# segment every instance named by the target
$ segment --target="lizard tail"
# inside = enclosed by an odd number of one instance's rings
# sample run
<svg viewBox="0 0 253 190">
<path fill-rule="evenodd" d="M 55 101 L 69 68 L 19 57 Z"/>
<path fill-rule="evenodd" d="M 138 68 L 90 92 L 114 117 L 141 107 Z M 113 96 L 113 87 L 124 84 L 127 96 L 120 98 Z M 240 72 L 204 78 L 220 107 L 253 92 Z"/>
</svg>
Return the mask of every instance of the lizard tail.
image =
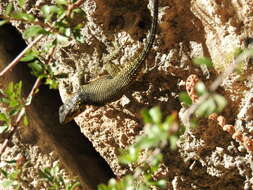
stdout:
<svg viewBox="0 0 253 190">
<path fill-rule="evenodd" d="M 158 11 L 158 0 L 153 0 L 153 16 L 151 28 L 149 37 L 148 38 L 146 47 L 144 47 L 143 51 L 142 51 L 140 56 L 134 61 L 137 62 L 141 64 L 145 59 L 153 44 L 155 38 L 157 27 Z"/>
<path fill-rule="evenodd" d="M 123 86 L 125 86 L 129 84 L 135 77 L 134 77 L 139 69 L 141 65 L 147 56 L 153 44 L 155 37 L 157 28 L 158 12 L 158 0 L 153 0 L 153 17 L 150 32 L 146 45 L 145 44 L 144 48 L 139 56 L 131 63 L 127 65 L 117 77 L 120 78 L 124 78 L 122 79 L 116 79 L 119 80 L 125 80 L 125 82 L 123 84 Z"/>
</svg>

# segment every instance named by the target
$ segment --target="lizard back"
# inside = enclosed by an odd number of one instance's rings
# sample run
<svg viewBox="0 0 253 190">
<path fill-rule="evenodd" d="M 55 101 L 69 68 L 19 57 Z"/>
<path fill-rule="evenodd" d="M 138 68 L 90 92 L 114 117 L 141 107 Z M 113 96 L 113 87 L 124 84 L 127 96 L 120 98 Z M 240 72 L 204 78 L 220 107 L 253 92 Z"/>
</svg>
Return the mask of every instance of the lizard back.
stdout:
<svg viewBox="0 0 253 190">
<path fill-rule="evenodd" d="M 82 86 L 82 91 L 88 93 L 89 95 L 90 103 L 94 105 L 98 105 L 107 103 L 119 98 L 123 95 L 125 88 L 128 87 L 131 82 L 135 79 L 137 74 L 140 69 L 142 64 L 147 56 L 153 44 L 155 37 L 157 25 L 158 9 L 158 0 L 153 0 L 153 16 L 150 33 L 147 44 L 142 51 L 140 55 L 137 59 L 127 65 L 113 78 L 107 77 L 109 78 L 103 78 L 88 84 Z"/>
</svg>

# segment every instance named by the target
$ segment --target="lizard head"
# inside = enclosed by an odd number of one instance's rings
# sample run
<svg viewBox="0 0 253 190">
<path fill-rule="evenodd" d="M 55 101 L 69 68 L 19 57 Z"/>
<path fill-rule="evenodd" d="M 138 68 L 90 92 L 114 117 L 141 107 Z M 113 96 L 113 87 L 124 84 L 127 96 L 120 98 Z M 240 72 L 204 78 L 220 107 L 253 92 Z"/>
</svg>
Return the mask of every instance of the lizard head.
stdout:
<svg viewBox="0 0 253 190">
<path fill-rule="evenodd" d="M 81 93 L 77 93 L 77 94 L 67 100 L 65 104 L 62 105 L 59 109 L 59 121 L 61 124 L 65 124 L 71 121 L 78 115 L 83 111 L 87 97 L 85 94 Z"/>
</svg>

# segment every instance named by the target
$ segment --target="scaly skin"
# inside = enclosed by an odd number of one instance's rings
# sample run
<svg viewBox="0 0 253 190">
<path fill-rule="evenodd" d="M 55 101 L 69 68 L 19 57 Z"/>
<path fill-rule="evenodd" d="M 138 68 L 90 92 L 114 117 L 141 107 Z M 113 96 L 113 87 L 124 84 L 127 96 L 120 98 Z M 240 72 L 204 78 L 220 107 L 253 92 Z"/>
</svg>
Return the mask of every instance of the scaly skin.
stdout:
<svg viewBox="0 0 253 190">
<path fill-rule="evenodd" d="M 135 79 L 137 74 L 140 69 L 141 65 L 147 56 L 153 44 L 155 37 L 157 25 L 158 11 L 158 0 L 153 0 L 153 16 L 151 30 L 148 40 L 147 44 L 140 55 L 136 60 L 129 64 L 120 71 L 117 75 L 113 77 L 111 76 L 107 76 L 85 85 L 82 85 L 77 92 L 62 105 L 59 110 L 59 119 L 61 124 L 67 123 L 74 119 L 74 117 L 80 114 L 84 110 L 86 105 L 90 105 L 101 106 L 109 102 L 114 101 L 118 99 L 124 94 L 125 90 L 131 83 Z"/>
</svg>

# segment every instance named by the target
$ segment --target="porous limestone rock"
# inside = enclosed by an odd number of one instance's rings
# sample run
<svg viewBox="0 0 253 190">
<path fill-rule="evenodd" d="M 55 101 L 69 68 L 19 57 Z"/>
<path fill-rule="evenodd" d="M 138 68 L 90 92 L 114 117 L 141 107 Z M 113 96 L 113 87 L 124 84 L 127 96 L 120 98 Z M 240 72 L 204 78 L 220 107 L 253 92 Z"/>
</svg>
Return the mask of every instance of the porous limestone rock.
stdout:
<svg viewBox="0 0 253 190">
<path fill-rule="evenodd" d="M 89 138 L 95 148 L 108 163 L 118 177 L 129 171 L 128 167 L 120 165 L 117 158 L 119 148 L 125 148 L 134 142 L 135 137 L 141 133 L 143 125 L 140 115 L 140 109 L 159 105 L 166 116 L 177 109 L 178 113 L 182 106 L 178 100 L 179 93 L 185 90 L 185 80 L 191 74 L 197 74 L 208 86 L 233 60 L 233 54 L 237 48 L 243 48 L 247 46 L 253 30 L 253 2 L 248 0 L 159 0 L 159 25 L 155 43 L 145 62 L 144 66 L 148 72 L 141 72 L 139 79 L 133 83 L 126 94 L 119 100 L 100 107 L 88 106 L 75 120 L 80 127 L 82 133 Z M 112 62 L 116 64 L 123 66 L 136 57 L 142 48 L 149 30 L 151 19 L 148 0 L 141 1 L 137 0 L 86 0 L 82 7 L 86 14 L 86 24 L 82 31 L 85 40 L 83 44 L 71 42 L 64 47 L 58 50 L 56 58 L 61 64 L 58 69 L 59 73 L 64 72 L 69 74 L 69 78 L 60 80 L 60 94 L 64 101 L 79 88 L 79 82 L 85 83 L 98 78 L 105 73 L 104 68 L 106 58 L 123 46 L 119 56 Z M 225 190 L 252 189 L 253 182 L 252 177 L 252 155 L 241 148 L 239 144 L 235 141 L 225 132 L 215 124 L 210 124 L 206 121 L 196 128 L 189 131 L 180 139 L 178 152 L 166 152 L 164 169 L 161 176 L 166 178 L 169 182 L 168 189 L 181 190 L 200 189 Z M 229 123 L 234 124 L 235 120 L 242 118 L 240 109 L 245 105 L 241 105 L 242 99 L 253 85 L 249 77 L 252 73 L 252 64 L 247 63 L 243 69 L 243 81 L 234 73 L 227 77 L 218 91 L 228 98 L 229 103 L 223 114 Z M 197 56 L 207 56 L 211 58 L 214 64 L 214 69 L 200 68 L 192 64 L 192 58 Z M 36 5 L 43 5 L 42 1 Z M 81 78 L 79 72 L 83 73 Z M 241 114 L 237 118 L 237 113 Z"/>
</svg>

